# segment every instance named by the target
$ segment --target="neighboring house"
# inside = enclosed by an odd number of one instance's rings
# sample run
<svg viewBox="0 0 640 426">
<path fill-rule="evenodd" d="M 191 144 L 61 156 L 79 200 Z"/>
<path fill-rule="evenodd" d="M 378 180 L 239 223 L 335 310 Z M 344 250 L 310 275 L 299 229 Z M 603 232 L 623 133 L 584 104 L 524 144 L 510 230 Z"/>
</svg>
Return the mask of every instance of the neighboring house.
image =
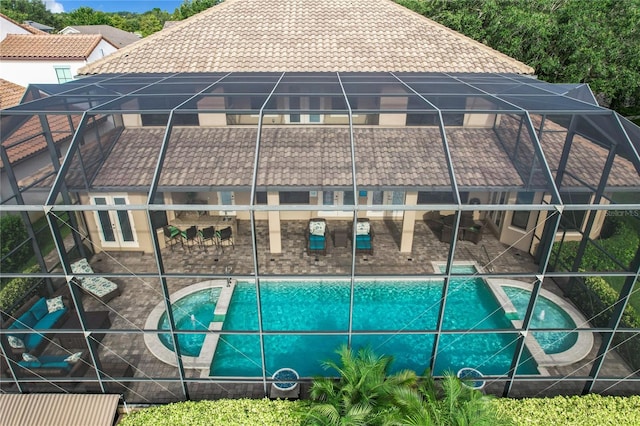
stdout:
<svg viewBox="0 0 640 426">
<path fill-rule="evenodd" d="M 55 28 L 30 20 L 25 20 L 24 23 L 25 25 L 29 26 L 46 33 L 52 33 L 55 29 Z"/>
<path fill-rule="evenodd" d="M 172 27 L 182 21 L 165 21 L 164 25 L 163 26 L 163 30 Z"/>
<path fill-rule="evenodd" d="M 75 26 L 68 26 L 61 30 L 58 34 L 100 34 L 107 41 L 118 48 L 120 48 L 139 41 L 141 38 L 135 34 L 107 25 L 79 25 Z"/>
<path fill-rule="evenodd" d="M 107 41 L 101 35 L 27 35 L 9 34 L 0 44 L 0 60 L 3 64 L 0 68 L 0 77 L 20 85 L 27 85 L 33 83 L 63 83 L 72 80 L 80 68 L 117 51 L 117 47 Z"/>
<path fill-rule="evenodd" d="M 20 24 L 12 19 L 5 15 L 0 13 L 0 41 L 4 40 L 9 34 L 27 34 L 44 35 L 48 33 L 35 28 L 28 25 Z"/>
</svg>

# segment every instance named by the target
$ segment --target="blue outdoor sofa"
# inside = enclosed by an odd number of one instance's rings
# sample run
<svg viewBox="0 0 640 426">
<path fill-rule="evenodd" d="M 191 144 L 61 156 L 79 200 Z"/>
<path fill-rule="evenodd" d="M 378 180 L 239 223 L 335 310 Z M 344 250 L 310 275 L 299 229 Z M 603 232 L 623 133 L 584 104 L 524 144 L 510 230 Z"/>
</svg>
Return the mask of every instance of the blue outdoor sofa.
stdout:
<svg viewBox="0 0 640 426">
<path fill-rule="evenodd" d="M 17 332 L 6 335 L 10 347 L 14 354 L 20 354 L 25 352 L 33 354 L 39 354 L 49 341 L 46 331 L 53 330 L 67 319 L 69 310 L 63 302 L 62 295 L 52 299 L 39 298 L 36 296 L 28 301 L 24 306 L 28 306 L 27 310 L 16 318 L 14 322 L 9 325 L 6 329 Z M 24 331 L 33 329 L 39 331 L 28 333 Z"/>
</svg>

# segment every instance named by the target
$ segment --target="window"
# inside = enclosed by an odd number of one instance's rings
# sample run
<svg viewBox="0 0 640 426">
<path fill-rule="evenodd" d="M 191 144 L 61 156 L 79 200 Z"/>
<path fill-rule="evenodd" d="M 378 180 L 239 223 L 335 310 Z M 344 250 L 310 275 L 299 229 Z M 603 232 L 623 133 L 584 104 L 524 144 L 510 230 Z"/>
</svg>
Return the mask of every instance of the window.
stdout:
<svg viewBox="0 0 640 426">
<path fill-rule="evenodd" d="M 523 230 L 527 230 L 527 225 L 530 217 L 531 211 L 514 211 L 512 216 L 511 225 L 512 226 Z M 534 192 L 519 192 L 517 195 L 516 204 L 521 205 L 529 205 L 533 203 L 534 196 Z"/>
<path fill-rule="evenodd" d="M 316 111 L 322 109 L 322 102 L 321 98 L 316 96 L 308 97 L 303 97 L 293 96 L 288 99 L 289 105 L 289 109 L 293 111 L 296 110 L 307 110 Z M 322 123 L 323 116 L 319 114 L 307 114 L 293 113 L 288 115 L 288 122 L 291 123 L 311 124 L 316 123 Z"/>
<path fill-rule="evenodd" d="M 70 67 L 54 67 L 56 74 L 59 85 L 60 84 L 73 80 Z"/>
<path fill-rule="evenodd" d="M 226 206 L 231 206 L 235 205 L 235 197 L 233 191 L 219 191 L 218 194 L 218 200 L 219 204 Z M 218 214 L 225 216 L 235 216 L 237 211 L 233 210 L 221 210 Z"/>
<path fill-rule="evenodd" d="M 417 204 L 454 204 L 453 192 L 441 192 L 419 191 L 418 194 Z M 469 192 L 463 191 L 459 192 L 461 204 L 467 204 L 468 202 Z"/>
<path fill-rule="evenodd" d="M 255 204 L 267 204 L 267 192 L 265 191 L 256 191 L 255 198 Z"/>
<path fill-rule="evenodd" d="M 279 192 L 279 198 L 280 204 L 309 204 L 309 191 L 291 191 L 289 192 Z"/>
</svg>

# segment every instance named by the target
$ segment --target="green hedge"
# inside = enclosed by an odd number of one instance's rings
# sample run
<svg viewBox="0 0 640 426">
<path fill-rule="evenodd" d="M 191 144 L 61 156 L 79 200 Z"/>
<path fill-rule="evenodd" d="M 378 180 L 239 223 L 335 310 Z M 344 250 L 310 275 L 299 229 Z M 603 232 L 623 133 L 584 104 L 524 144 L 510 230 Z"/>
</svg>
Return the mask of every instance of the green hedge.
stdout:
<svg viewBox="0 0 640 426">
<path fill-rule="evenodd" d="M 300 401 L 289 401 L 264 399 L 258 400 L 244 399 L 224 400 L 177 403 L 140 410 L 125 416 L 118 426 L 177 426 L 181 425 L 198 426 L 222 425 L 226 426 L 257 425 L 295 426 L 302 424 L 303 410 L 307 403 Z"/>
<path fill-rule="evenodd" d="M 640 244 L 639 225 L 630 221 L 636 219 L 610 218 L 606 223 L 606 227 L 611 226 L 614 229 L 610 237 L 598 240 L 597 242 L 604 250 L 621 263 L 628 266 L 634 258 L 637 249 Z M 589 271 L 617 271 L 621 268 L 593 244 L 589 243 L 586 247 L 579 269 Z M 571 270 L 574 261 L 576 257 L 579 241 L 565 241 L 561 245 L 558 243 L 553 246 L 551 261 L 557 258 L 557 269 Z"/>
<path fill-rule="evenodd" d="M 32 294 L 37 293 L 44 282 L 43 278 L 31 277 L 26 277 L 22 278 L 12 278 L 0 291 L 0 309 L 2 312 L 13 313 L 17 307 L 16 305 L 23 299 Z M 40 272 L 39 265 L 34 265 L 22 271 L 25 273 L 35 273 Z"/>
<path fill-rule="evenodd" d="M 5 215 L 0 218 L 0 255 L 2 258 L 0 265 L 0 270 L 7 272 L 15 272 L 21 270 L 32 255 L 32 250 L 30 244 L 22 244 L 29 238 L 24 224 L 21 217 L 17 215 Z M 14 251 L 15 247 L 20 247 Z M 9 255 L 12 250 L 13 254 Z"/>
<path fill-rule="evenodd" d="M 512 399 L 495 399 L 490 402 L 495 405 L 499 414 L 511 420 L 517 425 L 536 426 L 560 425 L 567 426 L 590 426 L 594 425 L 603 426 L 608 425 L 623 426 L 640 425 L 640 396 L 634 396 L 625 398 L 619 397 L 606 397 L 594 394 L 581 397 L 577 396 L 567 397 L 562 396 L 551 398 L 535 398 L 518 400 Z"/>
<path fill-rule="evenodd" d="M 240 399 L 238 400 L 224 400 L 176 403 L 139 410 L 124 416 L 119 426 L 152 426 L 163 425 L 180 426 L 184 425 L 195 426 L 223 425 L 228 426 L 251 425 L 274 425 L 279 426 L 302 425 L 304 412 L 311 403 L 303 401 L 280 401 Z M 640 424 L 640 396 L 623 397 L 608 397 L 592 394 L 585 396 L 579 396 L 546 398 L 514 399 L 499 398 L 490 400 L 502 418 L 515 424 L 531 426 L 542 425 L 584 426 L 599 425 L 631 426 Z"/>
</svg>

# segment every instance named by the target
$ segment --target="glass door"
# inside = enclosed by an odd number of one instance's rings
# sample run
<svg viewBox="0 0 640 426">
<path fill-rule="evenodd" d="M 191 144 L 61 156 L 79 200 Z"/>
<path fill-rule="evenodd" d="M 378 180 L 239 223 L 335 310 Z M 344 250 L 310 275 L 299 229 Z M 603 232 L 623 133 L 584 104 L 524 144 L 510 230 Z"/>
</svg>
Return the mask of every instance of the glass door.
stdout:
<svg viewBox="0 0 640 426">
<path fill-rule="evenodd" d="M 130 210 L 103 210 L 95 212 L 96 222 L 99 236 L 103 247 L 138 247 L 138 244 Z M 128 203 L 126 196 L 95 196 L 91 197 L 93 205 L 127 205 Z"/>
<path fill-rule="evenodd" d="M 353 191 L 322 191 L 321 195 L 318 199 L 318 204 L 325 205 L 339 206 L 346 205 L 354 206 L 354 200 Z M 336 211 L 319 211 L 317 216 L 324 217 L 352 217 L 354 212 L 350 211 L 334 210 Z"/>
</svg>

